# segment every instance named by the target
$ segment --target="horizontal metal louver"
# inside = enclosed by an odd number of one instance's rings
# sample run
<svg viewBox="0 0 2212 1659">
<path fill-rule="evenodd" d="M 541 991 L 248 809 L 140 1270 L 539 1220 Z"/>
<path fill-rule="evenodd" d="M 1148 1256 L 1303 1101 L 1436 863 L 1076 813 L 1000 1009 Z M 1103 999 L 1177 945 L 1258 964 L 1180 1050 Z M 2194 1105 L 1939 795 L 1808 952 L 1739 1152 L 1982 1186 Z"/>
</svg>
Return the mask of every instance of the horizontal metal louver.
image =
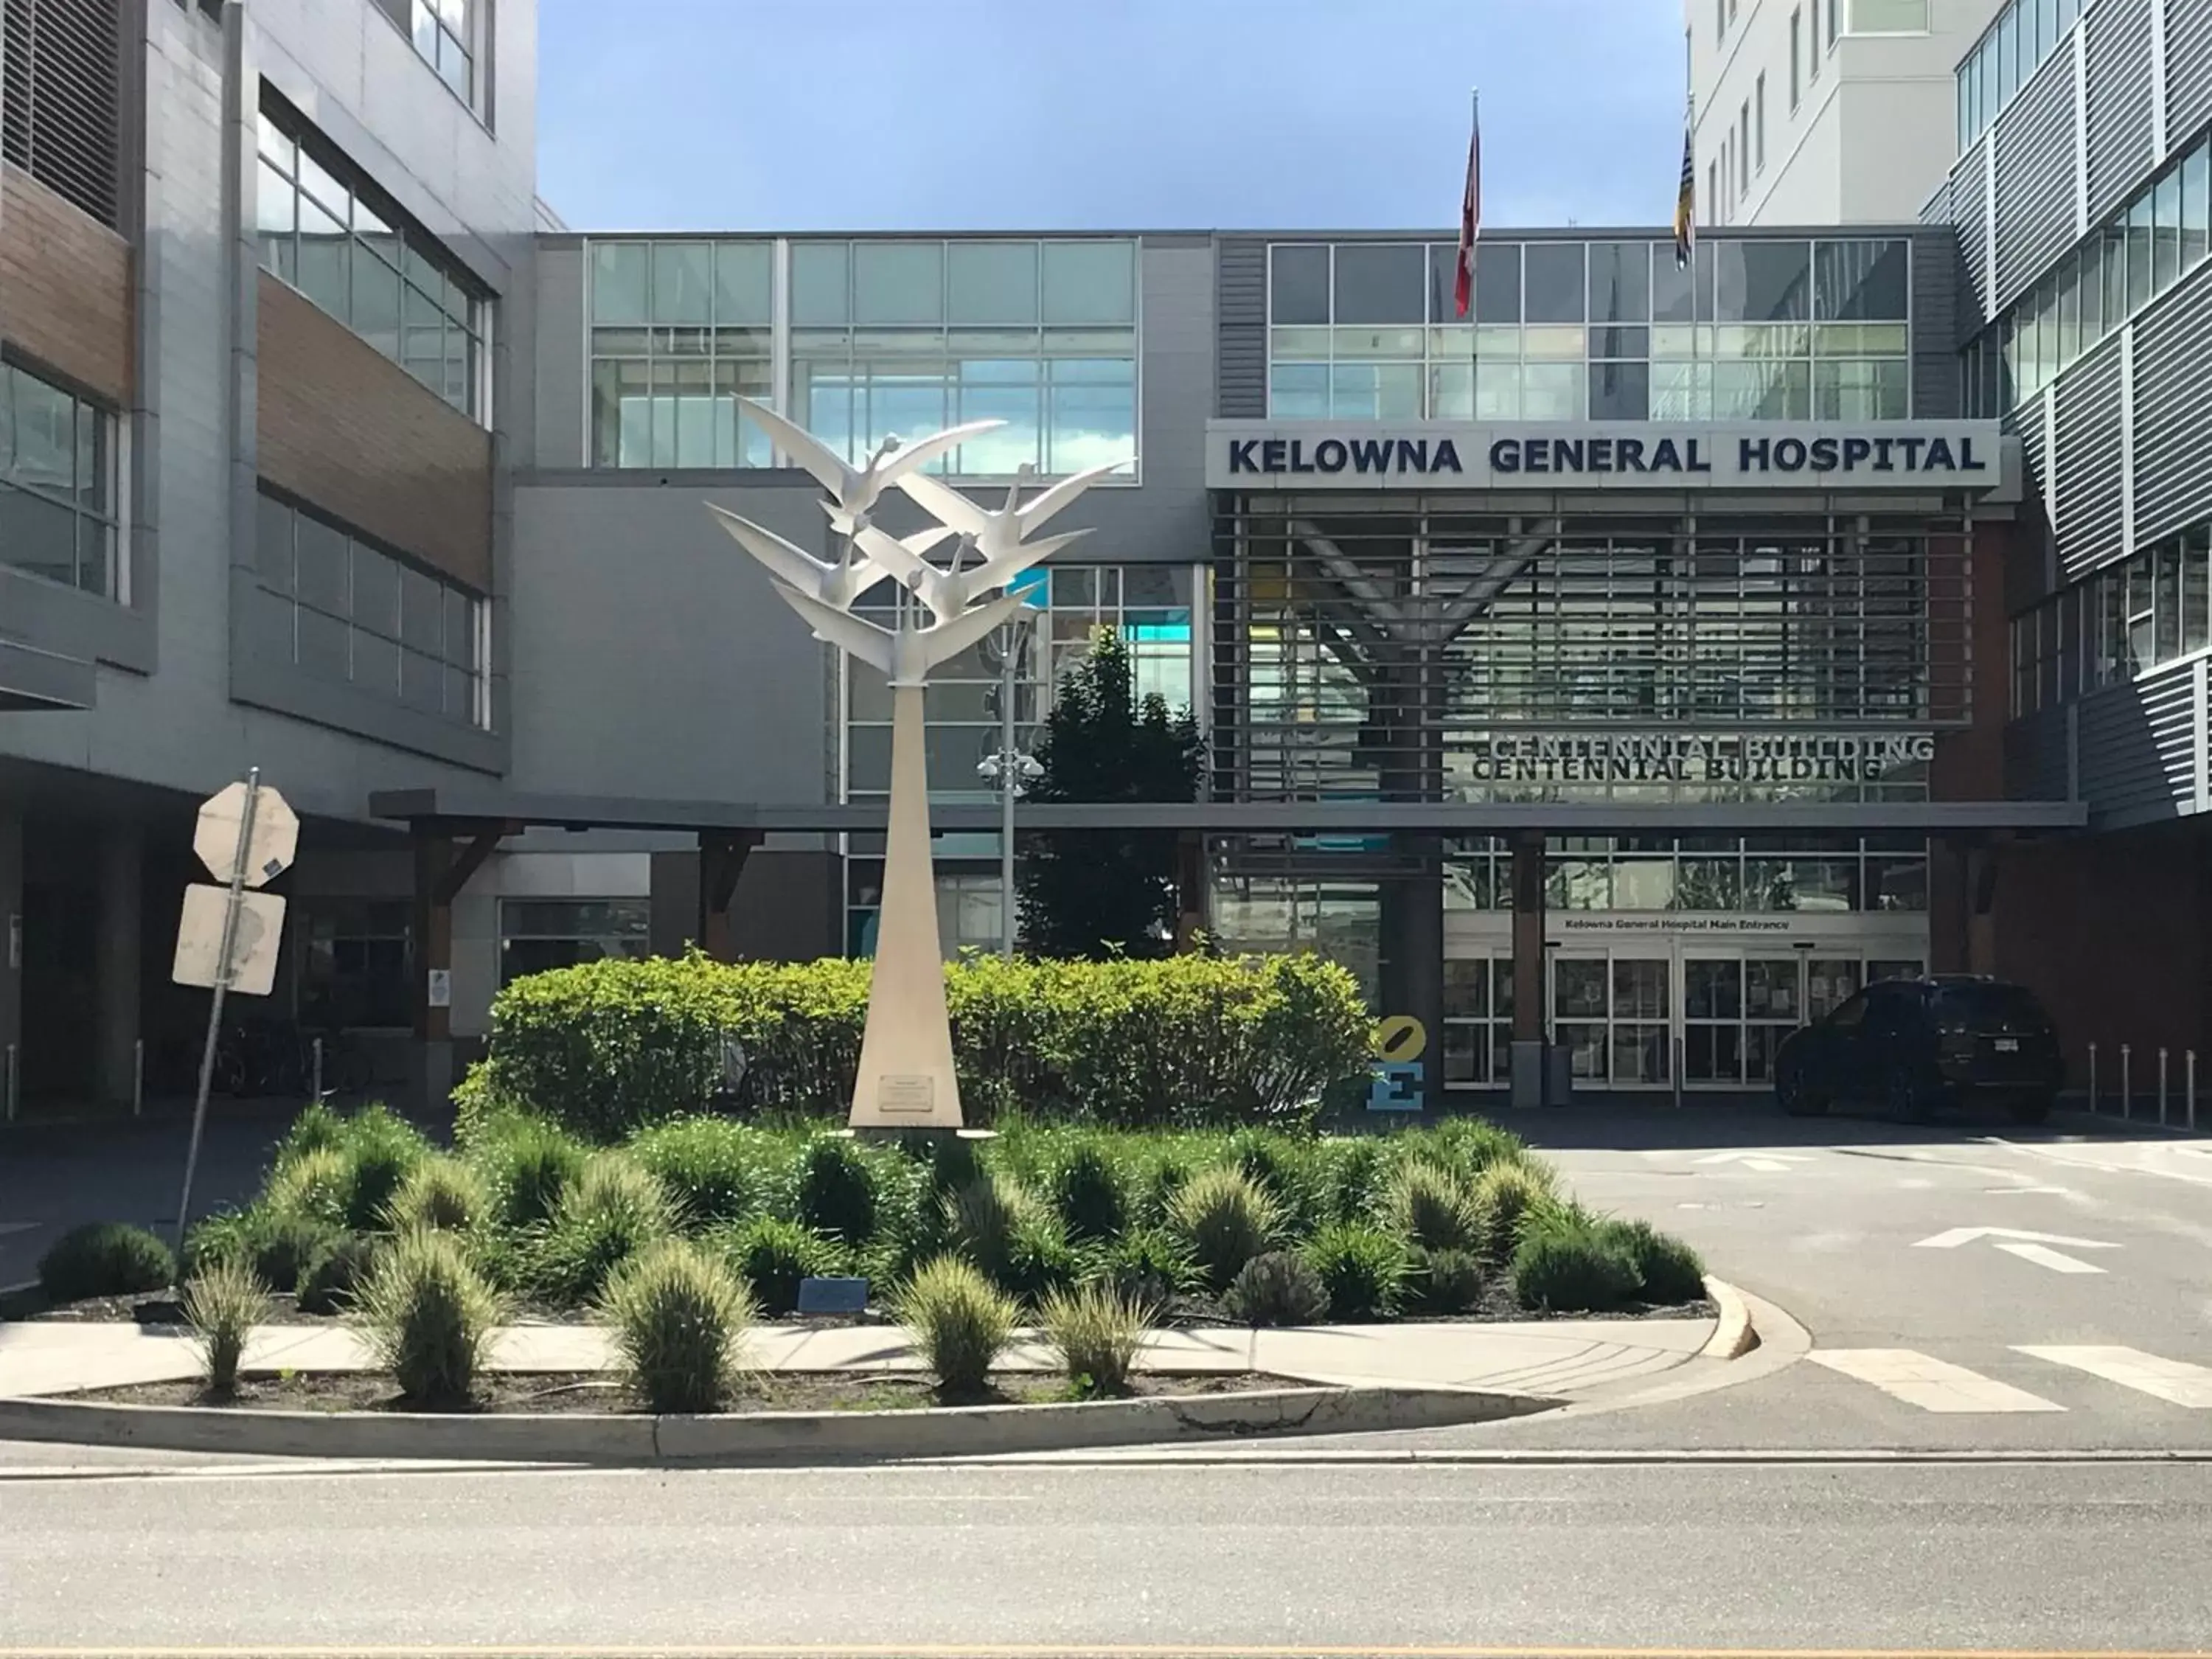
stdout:
<svg viewBox="0 0 2212 1659">
<path fill-rule="evenodd" d="M 1991 301 L 1991 273 L 1984 199 L 1986 148 L 1991 141 L 1986 131 L 1976 141 L 1954 171 L 1951 197 L 1972 325 L 1978 328 L 1994 314 Z"/>
<path fill-rule="evenodd" d="M 2095 820 L 2106 825 L 2172 817 L 2194 799 L 2193 669 L 2180 664 L 2135 683 L 2096 693 L 2081 702 L 2079 718 L 2080 787 Z"/>
<path fill-rule="evenodd" d="M 2136 545 L 2212 516 L 2212 399 L 2205 394 L 2204 366 L 2212 360 L 2212 268 L 2204 268 L 2136 321 L 2134 362 L 2134 473 Z"/>
<path fill-rule="evenodd" d="M 2086 101 L 2089 222 L 2101 222 L 2146 179 L 2154 161 L 2152 149 L 2150 26 L 2152 0 L 2101 0 L 2084 14 L 2087 68 Z"/>
<path fill-rule="evenodd" d="M 2055 455 L 2045 459 L 2045 470 L 2056 472 L 2056 495 L 2051 501 L 2061 566 L 2067 580 L 2124 556 L 2119 360 L 2121 338 L 2115 334 L 2070 368 L 2057 385 Z"/>
<path fill-rule="evenodd" d="M 2167 92 L 2167 132 L 2176 149 L 2212 119 L 2212 4 L 2204 0 L 2169 0 L 2166 15 L 2166 58 Z"/>
<path fill-rule="evenodd" d="M 118 111 L 119 40 L 118 0 L 0 0 L 0 33 L 4 33 L 4 74 L 0 74 L 0 156 L 105 225 L 116 225 L 120 144 Z"/>
<path fill-rule="evenodd" d="M 1255 240 L 1236 240 L 1218 243 L 1216 307 L 1218 331 L 1217 413 L 1221 418 L 1258 418 L 1267 415 L 1267 246 Z"/>
<path fill-rule="evenodd" d="M 1996 306 L 2006 307 L 2075 241 L 2075 88 L 2071 52 L 2054 53 L 1996 124 L 1996 250 L 1995 253 L 1994 294 Z"/>
</svg>

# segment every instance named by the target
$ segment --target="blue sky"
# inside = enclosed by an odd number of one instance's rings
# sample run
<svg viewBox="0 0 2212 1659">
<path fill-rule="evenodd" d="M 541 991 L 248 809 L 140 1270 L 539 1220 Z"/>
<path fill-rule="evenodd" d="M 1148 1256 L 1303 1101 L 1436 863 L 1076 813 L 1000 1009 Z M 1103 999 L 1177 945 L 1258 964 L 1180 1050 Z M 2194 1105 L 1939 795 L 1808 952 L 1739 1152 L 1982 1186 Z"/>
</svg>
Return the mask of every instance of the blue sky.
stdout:
<svg viewBox="0 0 2212 1659">
<path fill-rule="evenodd" d="M 1472 87 L 1481 87 L 1486 225 L 1662 225 L 1671 219 L 1683 118 L 1682 18 L 1675 0 L 540 0 L 540 191 L 576 229 L 780 230 L 1181 228 L 1438 228 L 1456 222 Z"/>
</svg>

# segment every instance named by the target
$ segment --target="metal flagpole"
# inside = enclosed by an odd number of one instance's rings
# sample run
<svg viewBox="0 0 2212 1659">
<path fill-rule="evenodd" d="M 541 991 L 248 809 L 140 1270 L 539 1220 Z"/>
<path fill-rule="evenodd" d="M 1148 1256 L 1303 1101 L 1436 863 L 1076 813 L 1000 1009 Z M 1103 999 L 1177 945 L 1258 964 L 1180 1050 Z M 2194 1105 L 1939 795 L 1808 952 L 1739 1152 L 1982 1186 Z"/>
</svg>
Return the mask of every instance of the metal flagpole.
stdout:
<svg viewBox="0 0 2212 1659">
<path fill-rule="evenodd" d="M 1468 314 L 1470 338 L 1470 383 L 1469 422 L 1479 421 L 1480 343 L 1475 284 L 1480 226 L 1478 222 L 1469 240 L 1467 257 L 1469 292 Z M 1468 185 L 1474 190 L 1480 221 L 1480 93 L 1477 88 L 1471 89 L 1471 166 L 1473 175 Z"/>
</svg>

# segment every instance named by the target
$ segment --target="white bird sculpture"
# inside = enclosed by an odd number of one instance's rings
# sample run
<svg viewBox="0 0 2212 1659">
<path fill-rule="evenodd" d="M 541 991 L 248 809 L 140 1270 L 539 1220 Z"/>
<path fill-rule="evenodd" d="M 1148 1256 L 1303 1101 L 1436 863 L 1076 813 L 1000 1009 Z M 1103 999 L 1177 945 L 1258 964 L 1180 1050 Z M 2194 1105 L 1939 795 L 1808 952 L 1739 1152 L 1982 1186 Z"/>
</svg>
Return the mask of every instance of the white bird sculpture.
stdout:
<svg viewBox="0 0 2212 1659">
<path fill-rule="evenodd" d="M 742 411 L 770 435 L 778 448 L 793 463 L 813 475 L 830 494 L 830 515 L 833 528 L 848 537 L 867 525 L 882 492 L 970 438 L 1004 425 L 1000 420 L 969 422 L 906 445 L 890 437 L 871 456 L 865 468 L 855 471 L 842 457 L 799 426 L 753 399 L 738 398 Z"/>
<path fill-rule="evenodd" d="M 901 568 L 909 562 L 927 563 L 921 556 L 951 532 L 943 526 L 934 526 L 899 541 L 864 525 L 858 537 L 848 538 L 848 556 L 836 563 L 819 559 L 770 531 L 712 503 L 707 503 L 723 529 L 760 562 L 781 586 L 837 611 L 847 611 L 859 597 L 886 574 L 905 582 Z M 872 561 L 868 556 L 868 541 L 887 544 L 885 558 Z"/>
<path fill-rule="evenodd" d="M 782 597 L 810 627 L 817 639 L 841 647 L 883 672 L 890 687 L 922 687 L 929 670 L 973 646 L 1018 614 L 1026 599 L 1020 592 L 1009 592 L 950 619 L 938 621 L 927 627 L 888 629 L 844 611 L 834 609 L 780 581 L 775 584 Z"/>
<path fill-rule="evenodd" d="M 1024 462 L 1008 491 L 1005 507 L 996 511 L 981 507 L 942 481 L 908 470 L 894 479 L 897 487 L 932 517 L 950 526 L 981 555 L 981 566 L 967 574 L 969 593 L 1000 587 L 1083 532 L 1036 541 L 1027 539 L 1121 462 L 1091 468 L 1054 482 L 1024 507 L 1020 495 L 1034 476 L 1034 467 Z"/>
</svg>

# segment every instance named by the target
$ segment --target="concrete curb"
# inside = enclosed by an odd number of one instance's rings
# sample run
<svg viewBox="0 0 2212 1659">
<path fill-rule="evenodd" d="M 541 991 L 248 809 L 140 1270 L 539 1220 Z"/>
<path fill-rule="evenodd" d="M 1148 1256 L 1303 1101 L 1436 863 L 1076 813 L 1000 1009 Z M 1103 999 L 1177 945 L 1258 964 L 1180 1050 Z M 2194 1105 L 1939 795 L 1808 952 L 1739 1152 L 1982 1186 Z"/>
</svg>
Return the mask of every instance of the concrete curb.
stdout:
<svg viewBox="0 0 2212 1659">
<path fill-rule="evenodd" d="M 1700 1357 L 1731 1361 L 1740 1358 L 1759 1345 L 1759 1338 L 1744 1294 L 1729 1284 L 1708 1275 L 1703 1279 L 1707 1291 L 1720 1310 L 1715 1330 L 1699 1352 Z"/>
<path fill-rule="evenodd" d="M 250 1455 L 464 1462 L 621 1464 L 855 1461 L 953 1457 L 1291 1435 L 1370 1432 L 1470 1424 L 1541 1412 L 1563 1403 L 1552 1398 L 1438 1387 L 1297 1388 L 1121 1401 L 875 1412 L 787 1413 L 704 1417 L 595 1414 L 532 1415 L 264 1412 L 212 1407 L 132 1406 L 38 1397 L 0 1398 L 0 1438 Z"/>
</svg>

